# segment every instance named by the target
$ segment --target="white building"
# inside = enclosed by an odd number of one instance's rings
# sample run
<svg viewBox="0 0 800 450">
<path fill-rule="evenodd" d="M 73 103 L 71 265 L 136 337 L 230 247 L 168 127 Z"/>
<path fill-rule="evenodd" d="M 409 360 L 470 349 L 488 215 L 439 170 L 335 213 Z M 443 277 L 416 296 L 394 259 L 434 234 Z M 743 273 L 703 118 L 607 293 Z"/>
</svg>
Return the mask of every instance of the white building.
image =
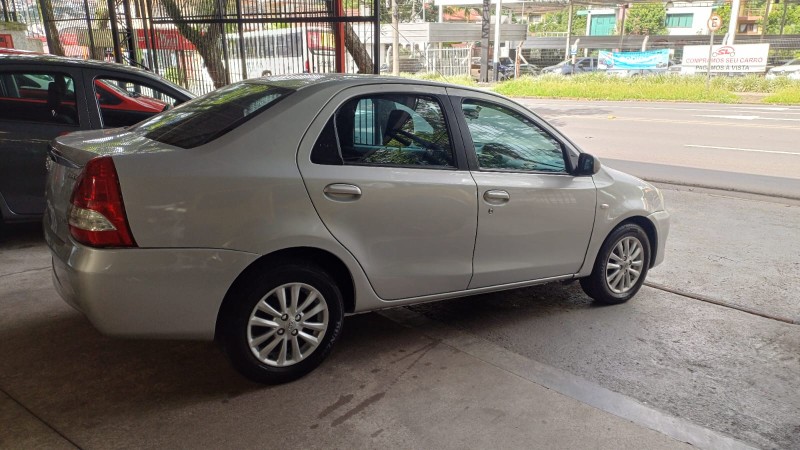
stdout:
<svg viewBox="0 0 800 450">
<path fill-rule="evenodd" d="M 669 35 L 701 35 L 709 33 L 707 23 L 713 11 L 713 9 L 710 3 L 695 6 L 695 5 L 687 3 L 676 3 L 676 6 L 668 7 L 666 13 L 666 24 Z"/>
</svg>

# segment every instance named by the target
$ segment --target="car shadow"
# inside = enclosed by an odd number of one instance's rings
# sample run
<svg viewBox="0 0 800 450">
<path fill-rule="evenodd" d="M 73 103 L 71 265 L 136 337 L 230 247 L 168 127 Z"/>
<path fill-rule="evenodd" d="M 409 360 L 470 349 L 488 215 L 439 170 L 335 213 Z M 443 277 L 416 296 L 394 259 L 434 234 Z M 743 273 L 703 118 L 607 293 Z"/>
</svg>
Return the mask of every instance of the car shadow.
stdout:
<svg viewBox="0 0 800 450">
<path fill-rule="evenodd" d="M 443 301 L 409 306 L 408 308 L 431 319 L 461 328 L 470 328 L 484 321 L 489 317 L 509 323 L 517 321 L 528 321 L 571 312 L 608 307 L 605 305 L 595 302 L 584 293 L 577 282 L 570 283 L 552 283 L 525 288 L 466 297 Z"/>
<path fill-rule="evenodd" d="M 27 222 L 24 223 L 0 224 L 0 250 L 11 249 L 21 249 L 35 246 L 44 242 L 44 237 L 41 222 Z"/>
<path fill-rule="evenodd" d="M 12 313 L 0 321 L 0 385 L 31 411 L 49 411 L 61 418 L 80 417 L 90 421 L 117 420 L 146 414 L 154 408 L 180 409 L 199 403 L 227 403 L 252 393 L 259 395 L 286 395 L 287 390 L 308 389 L 313 385 L 342 377 L 344 372 L 360 371 L 376 373 L 374 357 L 382 352 L 403 352 L 428 343 L 427 339 L 377 314 L 363 314 L 346 318 L 342 336 L 332 354 L 322 366 L 297 382 L 270 387 L 249 381 L 234 370 L 218 345 L 212 342 L 112 338 L 100 334 L 87 319 L 53 296 L 46 294 L 21 306 L 22 301 L 10 302 L 0 301 L 0 309 Z"/>
</svg>

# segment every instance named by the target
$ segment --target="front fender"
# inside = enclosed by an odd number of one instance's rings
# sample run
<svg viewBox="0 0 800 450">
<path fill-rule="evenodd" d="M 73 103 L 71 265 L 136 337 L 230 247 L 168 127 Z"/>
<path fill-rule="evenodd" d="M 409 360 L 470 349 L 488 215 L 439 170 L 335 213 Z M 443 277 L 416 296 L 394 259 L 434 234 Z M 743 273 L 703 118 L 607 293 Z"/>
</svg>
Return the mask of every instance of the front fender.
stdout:
<svg viewBox="0 0 800 450">
<path fill-rule="evenodd" d="M 665 236 L 660 236 L 663 225 L 657 221 L 653 221 L 653 214 L 665 211 L 663 197 L 657 188 L 646 182 L 630 175 L 609 168 L 604 167 L 593 177 L 597 188 L 597 206 L 594 227 L 584 263 L 576 276 L 581 277 L 590 275 L 598 253 L 606 238 L 616 227 L 627 221 L 634 220 L 648 224 L 652 231 L 656 242 L 651 242 L 651 251 L 655 252 L 660 248 Z"/>
</svg>

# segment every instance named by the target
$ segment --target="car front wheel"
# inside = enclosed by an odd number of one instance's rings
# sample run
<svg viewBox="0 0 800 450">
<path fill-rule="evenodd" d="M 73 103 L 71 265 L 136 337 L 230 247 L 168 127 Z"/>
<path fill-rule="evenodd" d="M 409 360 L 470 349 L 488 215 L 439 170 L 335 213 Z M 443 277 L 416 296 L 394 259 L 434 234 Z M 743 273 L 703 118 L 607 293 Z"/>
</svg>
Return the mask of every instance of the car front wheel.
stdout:
<svg viewBox="0 0 800 450">
<path fill-rule="evenodd" d="M 650 256 L 650 243 L 645 231 L 638 225 L 629 223 L 616 228 L 608 237 L 598 253 L 592 274 L 588 277 L 579 280 L 585 293 L 598 302 L 608 304 L 617 304 L 626 302 L 634 296 L 642 286 L 648 271 Z"/>
<path fill-rule="evenodd" d="M 315 266 L 297 263 L 279 267 L 270 273 L 254 278 L 241 290 L 242 296 L 224 319 L 221 342 L 234 367 L 241 373 L 253 381 L 268 384 L 285 383 L 301 377 L 316 368 L 330 352 L 341 331 L 343 320 L 342 295 L 334 280 L 323 270 Z"/>
</svg>

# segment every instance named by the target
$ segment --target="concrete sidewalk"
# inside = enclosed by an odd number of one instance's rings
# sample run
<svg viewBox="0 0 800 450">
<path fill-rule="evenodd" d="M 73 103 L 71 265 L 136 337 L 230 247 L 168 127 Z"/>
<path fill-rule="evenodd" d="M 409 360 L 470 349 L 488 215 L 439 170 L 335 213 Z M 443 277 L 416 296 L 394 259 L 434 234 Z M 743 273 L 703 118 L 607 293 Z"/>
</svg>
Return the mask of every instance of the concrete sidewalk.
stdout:
<svg viewBox="0 0 800 450">
<path fill-rule="evenodd" d="M 59 299 L 50 282 L 49 255 L 36 227 L 21 227 L 0 243 L 0 448 L 279 448 L 378 448 L 683 448 L 686 440 L 701 448 L 746 448 L 743 443 L 666 414 L 574 376 L 516 354 L 480 338 L 400 309 L 346 318 L 343 337 L 326 363 L 307 377 L 287 385 L 266 387 L 249 383 L 232 370 L 219 350 L 211 343 L 111 339 L 98 334 L 84 318 Z M 713 217 L 731 209 L 743 223 L 763 223 L 771 235 L 795 238 L 799 207 L 750 199 L 719 198 L 719 194 L 669 190 L 665 194 L 675 219 L 665 264 L 652 272 L 650 279 L 738 301 L 746 300 L 751 279 L 727 275 L 751 271 L 767 277 L 786 275 L 771 296 L 789 295 L 799 282 L 778 258 L 790 258 L 797 241 L 748 246 L 748 256 L 735 265 L 720 264 L 717 258 L 742 252 L 737 240 L 755 237 L 728 229 L 731 243 L 710 239 L 697 229 L 720 230 L 726 221 L 714 222 Z M 797 312 L 787 296 L 779 312 L 790 316 Z"/>
<path fill-rule="evenodd" d="M 2 291 L 0 333 L 0 447 L 5 448 L 344 448 L 575 448 L 672 448 L 689 447 L 667 436 L 574 400 L 429 336 L 423 329 L 403 327 L 379 314 L 350 317 L 346 321 L 344 337 L 323 367 L 295 383 L 268 388 L 247 382 L 232 371 L 216 347 L 208 343 L 115 340 L 98 335 L 84 319 L 53 295 L 46 271 L 34 271 L 0 277 Z"/>
</svg>

